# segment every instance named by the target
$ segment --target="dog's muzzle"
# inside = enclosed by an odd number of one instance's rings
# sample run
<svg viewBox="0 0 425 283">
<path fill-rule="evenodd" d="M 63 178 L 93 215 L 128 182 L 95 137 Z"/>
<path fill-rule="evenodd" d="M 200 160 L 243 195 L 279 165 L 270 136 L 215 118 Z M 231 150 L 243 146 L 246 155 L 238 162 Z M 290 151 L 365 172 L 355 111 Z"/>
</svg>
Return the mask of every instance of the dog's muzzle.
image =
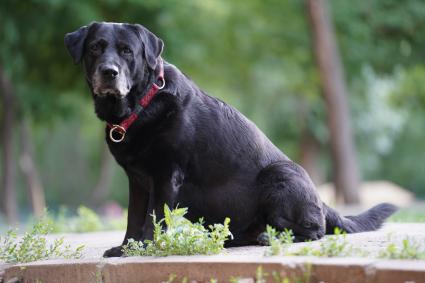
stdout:
<svg viewBox="0 0 425 283">
<path fill-rule="evenodd" d="M 110 64 L 99 65 L 99 70 L 101 74 L 103 82 L 104 81 L 112 81 L 116 79 L 119 73 L 119 70 L 117 66 Z"/>
<path fill-rule="evenodd" d="M 92 81 L 94 94 L 100 96 L 113 95 L 119 97 L 123 97 L 127 95 L 130 89 L 130 87 L 125 75 L 116 65 L 112 64 L 105 63 L 99 65 L 94 75 Z"/>
</svg>

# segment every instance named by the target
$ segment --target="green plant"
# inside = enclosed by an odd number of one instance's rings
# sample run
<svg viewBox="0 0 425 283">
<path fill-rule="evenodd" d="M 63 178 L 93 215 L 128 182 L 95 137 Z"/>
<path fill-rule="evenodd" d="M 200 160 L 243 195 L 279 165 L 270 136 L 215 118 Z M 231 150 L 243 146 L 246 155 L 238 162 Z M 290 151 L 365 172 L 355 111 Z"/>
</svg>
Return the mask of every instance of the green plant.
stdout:
<svg viewBox="0 0 425 283">
<path fill-rule="evenodd" d="M 256 278 L 255 282 L 258 283 L 266 283 L 266 278 L 267 278 L 269 274 L 265 272 L 264 271 L 262 266 L 261 265 L 257 267 L 256 274 Z"/>
<path fill-rule="evenodd" d="M 292 231 L 287 229 L 280 233 L 279 233 L 273 228 L 267 225 L 266 232 L 270 246 L 266 250 L 265 255 L 286 255 L 307 256 L 330 257 L 345 256 L 349 255 L 353 250 L 346 240 L 346 233 L 337 227 L 335 228 L 333 236 L 326 237 L 320 244 L 321 245 L 317 248 L 311 245 L 307 245 L 295 250 L 289 250 L 289 248 L 293 243 L 294 236 Z"/>
<path fill-rule="evenodd" d="M 224 243 L 231 235 L 229 228 L 230 219 L 226 218 L 223 224 L 218 224 L 210 225 L 208 229 L 204 227 L 202 218 L 195 224 L 183 217 L 187 212 L 187 208 L 177 208 L 172 210 L 166 205 L 164 205 L 164 219 L 157 221 L 155 214 L 153 215 L 154 233 L 153 241 L 147 239 L 144 243 L 133 239 L 129 239 L 128 244 L 123 246 L 123 253 L 127 256 L 157 256 L 180 255 L 209 254 L 216 254 L 220 252 L 224 249 Z M 166 229 L 162 228 L 164 223 Z"/>
<path fill-rule="evenodd" d="M 18 236 L 15 230 L 9 229 L 5 236 L 0 236 L 0 260 L 10 263 L 22 263 L 59 257 L 64 258 L 79 258 L 82 256 L 83 244 L 74 250 L 68 245 L 64 245 L 64 238 L 58 238 L 49 244 L 45 236 L 51 231 L 51 221 L 43 216 L 39 221 L 35 223 L 30 231 L 25 233 L 22 237 Z"/>
<path fill-rule="evenodd" d="M 302 276 L 297 276 L 293 275 L 289 276 L 285 274 L 286 275 L 282 275 L 280 272 L 274 271 L 271 272 L 271 273 L 273 280 L 273 282 L 278 283 L 309 283 L 311 278 L 311 264 L 306 264 L 305 269 L 306 267 L 306 269 Z M 255 281 L 257 283 L 262 283 L 269 282 L 271 281 L 266 279 L 269 277 L 269 273 L 265 272 L 262 267 L 261 265 L 257 267 Z M 239 281 L 234 281 L 237 282 Z"/>
<path fill-rule="evenodd" d="M 346 232 L 336 227 L 334 230 L 334 235 L 326 237 L 327 238 L 323 239 L 318 248 L 316 248 L 310 245 L 305 246 L 293 252 L 292 255 L 303 256 L 331 257 L 339 257 L 352 255 L 353 251 L 352 246 L 347 242 L 346 237 Z"/>
<path fill-rule="evenodd" d="M 269 241 L 269 247 L 266 249 L 265 254 L 270 256 L 271 255 L 279 255 L 286 252 L 283 251 L 290 245 L 293 244 L 293 240 L 294 238 L 292 230 L 286 229 L 283 232 L 279 233 L 272 227 L 268 225 L 267 225 L 266 229 L 266 233 L 268 241 Z"/>
<path fill-rule="evenodd" d="M 352 248 L 348 243 L 346 239 L 346 232 L 337 227 L 334 230 L 334 235 L 328 237 L 320 244 L 319 253 L 317 256 L 328 257 L 336 257 L 345 256 L 349 255 L 352 249 Z"/>
<path fill-rule="evenodd" d="M 379 253 L 379 258 L 396 259 L 425 259 L 425 249 L 417 242 L 408 238 L 402 239 L 401 246 L 394 243 L 390 243 L 385 249 Z"/>
</svg>

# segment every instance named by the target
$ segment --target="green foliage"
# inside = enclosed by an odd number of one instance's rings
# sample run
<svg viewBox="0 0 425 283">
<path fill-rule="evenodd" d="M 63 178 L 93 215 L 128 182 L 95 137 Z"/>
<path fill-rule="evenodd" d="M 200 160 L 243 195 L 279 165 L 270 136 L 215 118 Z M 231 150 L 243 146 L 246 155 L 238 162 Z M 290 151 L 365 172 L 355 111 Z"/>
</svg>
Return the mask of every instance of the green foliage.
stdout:
<svg viewBox="0 0 425 283">
<path fill-rule="evenodd" d="M 285 229 L 283 232 L 279 233 L 274 228 L 269 225 L 268 224 L 266 228 L 267 238 L 269 242 L 269 246 L 266 250 L 265 254 L 268 255 L 276 255 L 285 254 L 286 248 L 293 244 L 293 240 L 294 238 L 292 230 Z"/>
<path fill-rule="evenodd" d="M 300 141 L 307 132 L 319 146 L 318 160 L 326 182 L 331 178 L 328 153 L 329 138 L 325 124 L 326 112 L 320 89 L 320 81 L 313 57 L 309 26 L 303 1 L 220 0 L 102 1 L 29 0 L 25 1 L 3 0 L 0 4 L 0 61 L 16 92 L 18 109 L 17 120 L 25 115 L 33 117 L 36 161 L 50 207 L 62 202 L 74 208 L 88 200 L 98 177 L 100 153 L 95 150 L 103 141 L 103 124 L 97 121 L 92 108 L 91 98 L 79 66 L 73 64 L 63 44 L 64 34 L 93 21 L 137 22 L 143 24 L 165 40 L 164 58 L 174 64 L 191 77 L 201 88 L 233 105 L 256 123 L 277 146 L 296 161 L 303 151 Z M 330 7 L 349 86 L 350 103 L 362 172 L 365 179 L 389 179 L 421 196 L 425 196 L 425 153 L 419 150 L 425 138 L 424 91 L 425 33 L 418 32 L 425 22 L 425 2 L 421 0 L 392 0 L 350 1 L 330 0 Z M 126 177 L 114 163 L 112 184 L 107 197 L 125 205 L 127 197 Z M 18 178 L 20 207 L 27 201 L 23 182 Z M 390 89 L 392 93 L 391 102 L 379 94 L 384 89 Z M 369 69 L 375 76 L 364 76 L 365 69 Z M 409 114 L 398 119 L 400 112 Z"/>
<path fill-rule="evenodd" d="M 352 248 L 349 244 L 346 239 L 346 233 L 337 227 L 336 227 L 334 231 L 334 235 L 327 237 L 321 241 L 318 248 L 311 246 L 305 246 L 298 250 L 293 252 L 292 255 L 305 256 L 330 257 L 341 257 L 348 256 L 352 254 Z"/>
<path fill-rule="evenodd" d="M 155 215 L 153 215 L 154 232 L 153 241 L 147 240 L 144 243 L 133 239 L 129 239 L 128 244 L 123 247 L 123 251 L 126 256 L 157 256 L 180 255 L 211 254 L 215 254 L 219 253 L 223 250 L 225 240 L 231 237 L 229 227 L 230 219 L 226 218 L 223 224 L 218 224 L 210 225 L 208 230 L 204 227 L 201 220 L 196 223 L 192 223 L 183 216 L 187 213 L 187 208 L 177 208 L 171 211 L 168 206 L 164 204 L 164 218 L 158 221 Z M 165 223 L 165 230 L 162 228 Z"/>
<path fill-rule="evenodd" d="M 326 237 L 319 242 L 305 244 L 301 247 L 291 247 L 291 244 L 293 244 L 291 231 L 286 231 L 280 234 L 276 232 L 276 230 L 270 227 L 267 227 L 267 232 L 270 245 L 266 251 L 266 255 L 304 256 L 327 257 L 345 257 L 349 256 L 368 257 L 376 257 L 388 259 L 425 259 L 425 247 L 413 239 L 404 238 L 399 245 L 389 237 L 390 243 L 376 255 L 354 247 L 347 242 L 346 233 L 337 227 L 334 229 L 334 235 Z"/>
<path fill-rule="evenodd" d="M 424 223 L 425 221 L 425 208 L 417 206 L 416 207 L 408 208 L 404 208 L 400 210 L 393 215 L 387 220 L 390 222 L 398 222 L 411 223 L 415 222 Z"/>
<path fill-rule="evenodd" d="M 334 235 L 324 238 L 320 243 L 318 248 L 312 245 L 308 245 L 294 250 L 290 248 L 293 243 L 293 231 L 285 229 L 285 232 L 277 233 L 275 229 L 267 225 L 267 230 L 266 230 L 268 237 L 270 246 L 266 250 L 266 255 L 287 255 L 306 256 L 329 257 L 343 257 L 352 254 L 352 248 L 346 240 L 346 233 L 337 227 L 334 229 Z"/>
<path fill-rule="evenodd" d="M 76 232 L 89 232 L 102 230 L 103 226 L 103 225 L 99 216 L 92 210 L 86 207 L 82 206 L 80 206 L 77 211 L 78 215 L 75 227 L 76 227 Z"/>
<path fill-rule="evenodd" d="M 346 256 L 350 254 L 351 248 L 346 239 L 346 232 L 336 227 L 334 230 L 334 235 L 328 237 L 320 244 L 320 248 L 312 253 L 316 256 L 327 257 L 337 257 Z"/>
<path fill-rule="evenodd" d="M 273 271 L 270 273 L 264 271 L 261 265 L 257 267 L 256 272 L 255 279 L 255 283 L 264 283 L 268 282 L 281 283 L 309 283 L 311 279 L 311 265 L 307 263 L 306 270 L 302 276 L 294 276 L 296 275 L 291 276 L 283 275 L 279 272 Z M 232 283 L 245 282 L 245 280 L 238 277 L 231 277 L 229 281 Z"/>
<path fill-rule="evenodd" d="M 379 258 L 394 259 L 420 259 L 425 260 L 425 248 L 413 239 L 406 238 L 402 240 L 401 245 L 398 245 L 394 243 L 390 243 L 385 249 L 379 253 Z"/>
<path fill-rule="evenodd" d="M 127 222 L 127 211 L 124 212 L 120 218 L 107 219 L 103 219 L 92 210 L 84 206 L 79 206 L 77 210 L 77 216 L 69 216 L 66 207 L 61 207 L 57 215 L 53 215 L 52 213 L 46 213 L 45 217 L 49 220 L 51 224 L 51 228 L 53 233 L 82 233 L 99 231 L 116 230 L 125 230 Z"/>
<path fill-rule="evenodd" d="M 63 238 L 58 238 L 49 244 L 45 236 L 51 232 L 51 222 L 47 218 L 43 218 L 34 224 L 31 230 L 25 233 L 21 238 L 14 230 L 10 229 L 5 236 L 0 236 L 0 260 L 10 263 L 22 263 L 61 257 L 68 259 L 81 257 L 84 246 L 82 245 L 73 250 L 69 245 L 65 245 Z"/>
</svg>

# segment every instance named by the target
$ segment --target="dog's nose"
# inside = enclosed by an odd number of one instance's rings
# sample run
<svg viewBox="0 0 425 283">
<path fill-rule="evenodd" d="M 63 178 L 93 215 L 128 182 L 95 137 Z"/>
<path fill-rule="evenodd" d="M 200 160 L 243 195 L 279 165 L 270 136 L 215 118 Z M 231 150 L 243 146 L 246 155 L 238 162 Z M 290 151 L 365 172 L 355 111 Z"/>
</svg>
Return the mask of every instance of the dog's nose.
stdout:
<svg viewBox="0 0 425 283">
<path fill-rule="evenodd" d="M 118 68 L 116 66 L 112 65 L 107 65 L 102 67 L 101 68 L 100 72 L 101 70 L 102 75 L 105 79 L 109 79 L 111 80 L 117 77 L 118 73 Z"/>
</svg>

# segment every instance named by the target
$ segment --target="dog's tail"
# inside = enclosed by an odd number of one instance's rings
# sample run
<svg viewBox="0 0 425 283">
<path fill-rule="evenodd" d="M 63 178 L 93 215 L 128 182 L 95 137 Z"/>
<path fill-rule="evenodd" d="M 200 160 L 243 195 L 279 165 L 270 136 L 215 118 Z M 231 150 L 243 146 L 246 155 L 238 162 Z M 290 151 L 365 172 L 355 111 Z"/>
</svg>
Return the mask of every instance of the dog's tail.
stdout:
<svg viewBox="0 0 425 283">
<path fill-rule="evenodd" d="M 347 233 L 353 233 L 360 232 L 371 231 L 379 229 L 385 220 L 387 218 L 397 211 L 398 209 L 396 206 L 388 203 L 381 203 L 358 215 L 354 216 L 342 216 L 337 212 L 333 209 L 324 204 L 324 208 L 326 216 L 326 234 L 333 234 L 336 226 Z"/>
</svg>

